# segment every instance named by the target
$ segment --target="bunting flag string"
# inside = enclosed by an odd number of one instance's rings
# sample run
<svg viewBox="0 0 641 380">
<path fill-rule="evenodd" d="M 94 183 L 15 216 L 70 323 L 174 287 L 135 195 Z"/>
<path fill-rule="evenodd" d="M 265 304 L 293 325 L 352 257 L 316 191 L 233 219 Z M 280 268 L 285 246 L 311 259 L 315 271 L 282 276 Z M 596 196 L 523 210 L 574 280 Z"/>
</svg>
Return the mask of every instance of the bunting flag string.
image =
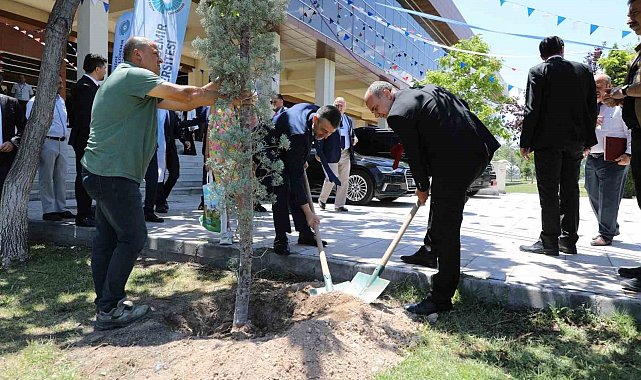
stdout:
<svg viewBox="0 0 641 380">
<path fill-rule="evenodd" d="M 383 7 L 395 10 L 399 12 L 411 14 L 424 18 L 454 25 L 464 26 L 473 29 L 500 34 L 531 39 L 542 40 L 545 36 L 540 36 L 516 33 L 512 33 L 476 26 L 459 21 L 445 18 L 425 13 L 380 3 L 376 3 Z M 599 47 L 603 49 L 613 50 L 613 47 L 595 45 L 597 44 L 565 39 L 565 44 L 572 44 L 593 47 Z"/>
<path fill-rule="evenodd" d="M 499 0 L 499 6 L 503 7 L 502 6 L 506 3 L 510 3 L 515 7 L 526 8 L 529 18 L 534 12 L 541 13 L 544 17 L 547 16 L 548 17 L 555 16 L 557 20 L 557 27 L 566 20 L 570 20 L 575 24 L 583 24 L 589 27 L 589 34 L 592 35 L 598 28 L 605 29 L 617 32 L 621 37 L 622 39 L 628 36 L 632 32 L 628 30 L 623 30 L 619 28 L 614 28 L 596 24 L 563 16 L 550 12 L 538 9 L 531 6 L 522 4 L 511 0 Z"/>
<path fill-rule="evenodd" d="M 16 25 L 11 25 L 4 22 L 3 23 L 3 24 L 21 33 L 43 46 L 47 45 L 43 42 L 41 38 L 35 36 L 30 32 L 24 29 L 23 29 Z M 68 65 L 74 70 L 77 70 L 76 66 L 66 58 L 64 58 L 64 62 Z M 68 41 L 69 46 L 73 47 Z"/>
</svg>

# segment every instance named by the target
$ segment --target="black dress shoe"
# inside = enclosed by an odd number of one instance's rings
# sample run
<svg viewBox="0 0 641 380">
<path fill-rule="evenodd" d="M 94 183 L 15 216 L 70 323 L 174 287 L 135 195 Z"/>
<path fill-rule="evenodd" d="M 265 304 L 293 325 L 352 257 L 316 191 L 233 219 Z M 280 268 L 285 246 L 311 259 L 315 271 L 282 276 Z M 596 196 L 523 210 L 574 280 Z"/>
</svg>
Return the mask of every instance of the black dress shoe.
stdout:
<svg viewBox="0 0 641 380">
<path fill-rule="evenodd" d="M 635 267 L 633 268 L 619 268 L 618 270 L 618 274 L 623 277 L 628 278 L 633 278 L 641 276 L 641 267 Z"/>
<path fill-rule="evenodd" d="M 452 305 L 451 302 L 444 304 L 437 304 L 433 302 L 432 298 L 429 296 L 419 303 L 415 304 L 409 304 L 405 306 L 405 310 L 412 313 L 419 315 L 427 316 L 436 313 L 444 311 L 448 311 L 452 309 Z"/>
<path fill-rule="evenodd" d="M 622 281 L 622 286 L 624 290 L 626 290 L 634 292 L 641 292 L 641 277 L 636 277 L 631 279 Z"/>
<path fill-rule="evenodd" d="M 319 202 L 318 200 L 319 206 L 321 210 L 325 210 L 326 206 L 326 203 L 319 200 Z"/>
<path fill-rule="evenodd" d="M 93 218 L 87 217 L 83 217 L 79 218 L 76 218 L 75 225 L 79 227 L 95 227 L 95 221 Z"/>
<path fill-rule="evenodd" d="M 437 268 L 437 256 L 429 251 L 427 249 L 425 246 L 421 246 L 418 251 L 411 255 L 404 256 L 400 256 L 400 259 L 404 262 L 410 264 L 419 265 L 435 269 Z"/>
<path fill-rule="evenodd" d="M 335 212 L 348 212 L 348 209 L 344 207 L 339 207 L 335 209 Z"/>
<path fill-rule="evenodd" d="M 577 254 L 576 242 L 571 242 L 569 238 L 564 237 L 560 237 L 559 240 L 559 251 L 564 253 L 567 254 Z"/>
<path fill-rule="evenodd" d="M 543 242 L 539 240 L 535 243 L 531 245 L 521 245 L 519 248 L 521 251 L 540 254 L 544 254 L 550 256 L 559 256 L 559 246 L 545 246 Z"/>
<path fill-rule="evenodd" d="M 275 239 L 273 246 L 273 249 L 275 253 L 279 255 L 286 256 L 290 255 L 291 253 L 287 238 L 283 238 L 285 239 Z"/>
<path fill-rule="evenodd" d="M 168 213 L 168 207 L 166 205 L 162 205 L 162 204 L 160 205 L 156 205 L 155 210 L 156 212 L 161 213 Z"/>
<path fill-rule="evenodd" d="M 56 213 L 62 218 L 65 219 L 69 219 L 76 218 L 76 215 L 67 210 L 65 211 Z"/>
<path fill-rule="evenodd" d="M 256 205 L 255 203 L 254 210 L 256 212 L 267 212 L 267 209 L 263 206 L 261 204 L 257 203 Z"/>
<path fill-rule="evenodd" d="M 316 239 L 314 235 L 310 235 L 312 236 L 299 236 L 298 240 L 298 244 L 301 245 L 313 246 L 315 247 L 317 246 Z M 323 247 L 327 246 L 328 243 L 322 239 L 322 243 Z"/>
<path fill-rule="evenodd" d="M 147 222 L 160 223 L 164 222 L 164 219 L 159 217 L 153 213 L 146 213 L 145 216 L 145 221 Z"/>
<path fill-rule="evenodd" d="M 200 203 L 198 206 L 198 210 L 204 210 L 204 203 Z"/>
<path fill-rule="evenodd" d="M 46 221 L 61 221 L 64 219 L 58 214 L 60 213 L 46 213 L 42 215 L 42 219 Z"/>
</svg>

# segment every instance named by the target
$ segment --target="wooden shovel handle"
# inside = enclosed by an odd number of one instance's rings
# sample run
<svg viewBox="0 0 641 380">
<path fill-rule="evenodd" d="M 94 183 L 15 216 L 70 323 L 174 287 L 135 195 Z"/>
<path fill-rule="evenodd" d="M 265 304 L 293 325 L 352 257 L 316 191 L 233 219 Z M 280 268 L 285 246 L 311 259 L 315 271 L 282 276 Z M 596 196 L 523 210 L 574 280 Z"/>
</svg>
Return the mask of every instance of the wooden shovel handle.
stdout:
<svg viewBox="0 0 641 380">
<path fill-rule="evenodd" d="M 324 248 L 322 242 L 320 231 L 318 226 L 314 226 L 314 234 L 315 236 L 321 264 L 322 273 L 324 278 L 329 281 L 330 285 L 325 285 L 332 287 L 331 276 L 328 265 Z M 305 171 L 304 178 L 305 187 L 307 194 L 308 204 L 312 212 L 315 212 L 310 187 L 307 176 Z"/>
<path fill-rule="evenodd" d="M 390 244 L 381 260 L 379 265 L 383 267 L 386 265 L 397 246 L 408 227 L 410 223 L 413 219 L 418 210 L 421 205 L 420 201 L 417 201 L 413 207 L 410 212 L 406 217 L 400 229 L 397 233 L 393 240 Z"/>
</svg>

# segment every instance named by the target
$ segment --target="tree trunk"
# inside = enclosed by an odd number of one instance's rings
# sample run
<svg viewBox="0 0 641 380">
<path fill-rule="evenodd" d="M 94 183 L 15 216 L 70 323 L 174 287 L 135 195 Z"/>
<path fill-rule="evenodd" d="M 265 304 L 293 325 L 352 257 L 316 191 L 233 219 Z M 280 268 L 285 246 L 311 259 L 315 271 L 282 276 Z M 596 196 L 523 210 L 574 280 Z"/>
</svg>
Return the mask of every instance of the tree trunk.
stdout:
<svg viewBox="0 0 641 380">
<path fill-rule="evenodd" d="M 68 37 L 71 30 L 74 15 L 78 7 L 80 0 L 56 0 L 48 20 L 45 35 L 45 46 L 40 69 L 34 106 L 30 117 L 27 123 L 15 161 L 7 176 L 0 205 L 0 252 L 2 256 L 2 267 L 8 267 L 13 261 L 23 261 L 27 259 L 29 254 L 28 235 L 28 208 L 29 196 L 45 137 L 52 120 L 61 62 L 65 51 Z"/>
<path fill-rule="evenodd" d="M 253 237 L 253 196 L 252 179 L 254 175 L 252 161 L 250 160 L 240 167 L 240 177 L 245 188 L 237 200 L 238 210 L 238 230 L 240 238 L 240 264 L 238 272 L 238 285 L 236 295 L 235 308 L 233 321 L 234 329 L 238 330 L 246 327 L 249 321 L 248 315 L 252 275 L 252 263 L 253 251 L 252 247 Z M 251 133 L 252 129 L 251 122 L 252 104 L 242 102 L 240 112 L 240 123 L 244 132 L 240 147 L 244 151 L 251 151 Z M 242 59 L 249 60 L 250 40 L 249 28 L 245 27 L 241 32 L 240 53 Z M 241 83 L 245 86 L 248 78 L 242 78 Z M 247 88 L 243 88 L 242 94 L 249 92 Z"/>
</svg>

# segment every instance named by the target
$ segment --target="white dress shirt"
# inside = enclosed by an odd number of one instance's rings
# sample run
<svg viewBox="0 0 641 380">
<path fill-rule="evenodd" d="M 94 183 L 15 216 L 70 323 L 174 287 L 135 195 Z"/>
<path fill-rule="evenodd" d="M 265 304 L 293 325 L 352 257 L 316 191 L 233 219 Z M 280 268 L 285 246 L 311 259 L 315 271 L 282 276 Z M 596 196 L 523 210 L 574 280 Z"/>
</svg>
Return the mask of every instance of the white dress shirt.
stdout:
<svg viewBox="0 0 641 380">
<path fill-rule="evenodd" d="M 614 107 L 610 107 L 604 104 L 600 105 L 599 118 L 603 117 L 602 125 L 596 127 L 596 134 L 598 143 L 590 149 L 590 153 L 604 153 L 604 144 L 605 136 L 612 137 L 619 137 L 627 139 L 627 144 L 626 153 L 631 154 L 631 133 L 622 118 L 622 108 L 618 106 Z"/>
<path fill-rule="evenodd" d="M 341 124 L 339 128 L 339 133 L 342 138 L 341 137 L 341 142 L 344 142 L 344 146 L 341 147 L 341 149 L 348 149 L 352 146 L 351 145 L 349 130 L 349 123 L 348 116 L 342 113 L 341 118 Z"/>
<path fill-rule="evenodd" d="M 16 99 L 23 101 L 28 101 L 33 94 L 33 91 L 32 86 L 26 83 L 15 83 L 12 89 L 12 93 Z"/>
<path fill-rule="evenodd" d="M 46 136 L 60 138 L 66 136 L 67 114 L 64 100 L 62 98 L 59 94 L 56 94 L 56 99 L 55 103 L 53 116 L 51 125 Z M 26 113 L 26 117 L 29 118 L 31 113 L 35 97 L 33 97 L 27 102 Z"/>
<path fill-rule="evenodd" d="M 97 86 L 99 87 L 100 86 L 100 82 L 95 79 L 91 76 L 87 74 L 83 74 L 83 76 L 85 76 L 92 80 L 96 85 Z"/>
</svg>

